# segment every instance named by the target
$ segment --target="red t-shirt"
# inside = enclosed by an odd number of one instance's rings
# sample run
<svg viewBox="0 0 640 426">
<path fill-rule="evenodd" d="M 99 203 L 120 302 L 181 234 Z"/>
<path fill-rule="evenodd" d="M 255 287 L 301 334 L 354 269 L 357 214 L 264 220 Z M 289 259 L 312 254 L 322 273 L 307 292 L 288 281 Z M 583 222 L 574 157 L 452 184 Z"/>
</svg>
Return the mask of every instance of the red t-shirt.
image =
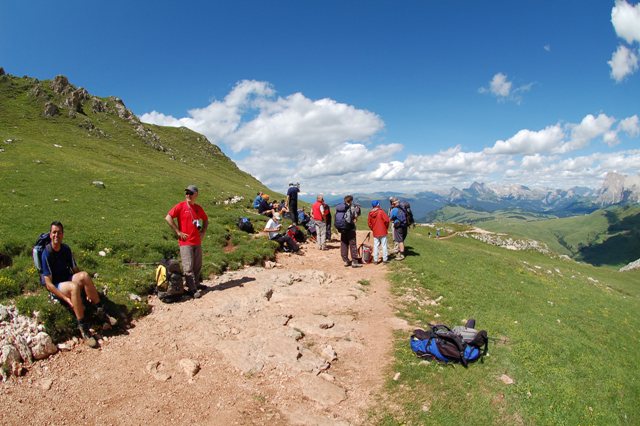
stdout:
<svg viewBox="0 0 640 426">
<path fill-rule="evenodd" d="M 167 214 L 173 218 L 178 220 L 178 229 L 188 235 L 187 240 L 179 240 L 179 246 L 194 245 L 201 245 L 201 240 L 200 233 L 197 228 L 193 223 L 194 220 L 200 219 L 207 222 L 208 218 L 202 207 L 197 204 L 190 206 L 186 201 L 182 201 L 174 206 Z"/>
</svg>

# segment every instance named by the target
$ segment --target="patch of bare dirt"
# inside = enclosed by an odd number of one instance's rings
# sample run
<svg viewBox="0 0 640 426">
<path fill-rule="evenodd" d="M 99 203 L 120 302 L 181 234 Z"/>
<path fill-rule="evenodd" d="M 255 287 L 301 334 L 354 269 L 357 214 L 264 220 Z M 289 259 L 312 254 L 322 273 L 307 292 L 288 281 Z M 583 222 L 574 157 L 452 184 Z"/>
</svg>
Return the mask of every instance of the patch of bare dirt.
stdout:
<svg viewBox="0 0 640 426">
<path fill-rule="evenodd" d="M 0 424 L 362 424 L 367 422 L 367 413 L 383 383 L 391 358 L 393 328 L 407 326 L 393 316 L 385 265 L 367 265 L 360 269 L 344 267 L 339 255 L 339 242 L 332 241 L 328 251 L 318 251 L 312 243 L 305 243 L 303 255 L 282 254 L 270 268 L 252 267 L 228 273 L 207 282 L 209 289 L 202 298 L 175 304 L 164 304 L 152 297 L 153 312 L 139 321 L 124 335 L 112 337 L 96 351 L 80 345 L 33 365 L 27 375 L 0 385 Z"/>
</svg>

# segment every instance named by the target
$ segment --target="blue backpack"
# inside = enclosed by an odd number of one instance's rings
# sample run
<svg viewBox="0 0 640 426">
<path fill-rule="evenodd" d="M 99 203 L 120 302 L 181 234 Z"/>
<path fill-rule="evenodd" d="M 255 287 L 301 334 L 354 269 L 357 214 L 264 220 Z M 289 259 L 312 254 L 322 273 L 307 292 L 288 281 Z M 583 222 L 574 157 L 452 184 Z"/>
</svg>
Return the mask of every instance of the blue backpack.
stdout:
<svg viewBox="0 0 640 426">
<path fill-rule="evenodd" d="M 249 218 L 246 217 L 242 217 L 238 219 L 237 225 L 239 229 L 245 232 L 250 233 L 254 233 L 254 228 Z"/>
<path fill-rule="evenodd" d="M 44 284 L 44 280 L 42 276 L 42 254 L 46 248 L 49 243 L 51 243 L 50 234 L 48 233 L 41 233 L 37 239 L 32 250 L 32 254 L 34 265 L 40 276 L 40 281 L 43 286 Z"/>
<path fill-rule="evenodd" d="M 488 352 L 488 338 L 486 330 L 477 331 L 469 328 L 465 328 L 465 333 L 459 332 L 444 325 L 431 325 L 431 329 L 427 331 L 419 329 L 415 330 L 411 338 L 411 350 L 419 357 L 433 359 L 446 363 L 453 362 L 461 363 L 465 367 L 470 363 L 478 360 Z M 476 333 L 468 333 L 471 329 Z"/>
</svg>

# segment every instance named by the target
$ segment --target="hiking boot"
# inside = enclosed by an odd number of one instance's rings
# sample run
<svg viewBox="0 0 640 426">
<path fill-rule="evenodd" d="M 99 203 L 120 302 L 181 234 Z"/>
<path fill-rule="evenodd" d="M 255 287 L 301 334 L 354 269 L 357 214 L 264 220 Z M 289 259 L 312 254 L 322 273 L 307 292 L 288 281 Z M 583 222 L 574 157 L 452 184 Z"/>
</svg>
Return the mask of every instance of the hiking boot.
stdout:
<svg viewBox="0 0 640 426">
<path fill-rule="evenodd" d="M 344 264 L 345 267 L 348 267 L 352 265 L 353 264 L 349 261 L 345 261 Z"/>
<path fill-rule="evenodd" d="M 95 318 L 99 321 L 105 323 L 109 322 L 108 317 L 104 309 L 104 307 L 100 306 L 99 305 L 96 309 L 95 314 Z"/>
<path fill-rule="evenodd" d="M 397 261 L 401 261 L 405 259 L 405 256 L 403 254 L 399 253 L 395 256 L 395 260 Z"/>
<path fill-rule="evenodd" d="M 92 334 L 89 328 L 86 324 L 79 324 L 78 327 L 81 337 L 86 345 L 90 347 L 91 348 L 97 348 L 98 344 L 95 338 Z"/>
<path fill-rule="evenodd" d="M 202 297 L 202 291 L 200 290 L 196 290 L 192 295 L 194 299 L 198 299 Z"/>
<path fill-rule="evenodd" d="M 352 262 L 352 263 L 351 267 L 354 268 L 359 268 L 363 266 L 361 263 L 356 262 Z"/>
</svg>

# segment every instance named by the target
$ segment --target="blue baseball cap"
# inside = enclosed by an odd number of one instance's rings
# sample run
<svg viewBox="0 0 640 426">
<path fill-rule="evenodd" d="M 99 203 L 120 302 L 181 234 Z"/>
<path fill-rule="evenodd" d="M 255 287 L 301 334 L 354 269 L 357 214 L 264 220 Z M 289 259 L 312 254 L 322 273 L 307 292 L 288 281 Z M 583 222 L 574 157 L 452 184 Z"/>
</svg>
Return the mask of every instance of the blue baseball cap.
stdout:
<svg viewBox="0 0 640 426">
<path fill-rule="evenodd" d="M 372 200 L 371 202 L 371 206 L 374 207 L 376 207 L 380 205 L 380 202 L 377 200 Z"/>
</svg>

